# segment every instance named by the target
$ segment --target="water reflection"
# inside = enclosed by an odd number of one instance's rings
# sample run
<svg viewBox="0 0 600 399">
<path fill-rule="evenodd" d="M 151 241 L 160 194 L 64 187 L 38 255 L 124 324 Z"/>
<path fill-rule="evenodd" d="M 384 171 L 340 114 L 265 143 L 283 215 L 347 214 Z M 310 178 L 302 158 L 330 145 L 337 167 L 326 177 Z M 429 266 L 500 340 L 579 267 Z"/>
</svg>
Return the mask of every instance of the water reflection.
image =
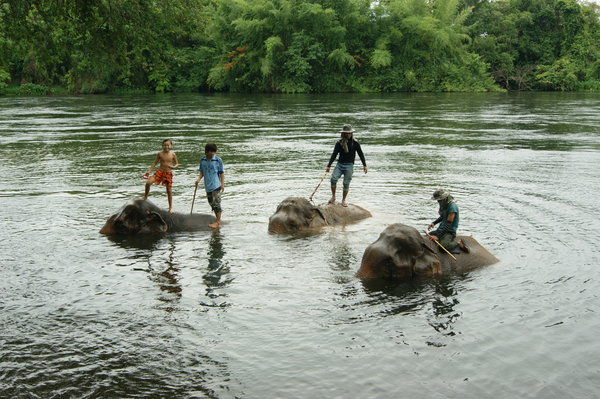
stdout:
<svg viewBox="0 0 600 399">
<path fill-rule="evenodd" d="M 418 314 L 425 314 L 427 324 L 432 327 L 436 334 L 426 340 L 426 345 L 437 346 L 446 346 L 439 338 L 453 336 L 459 333 L 455 328 L 455 323 L 463 314 L 455 308 L 459 305 L 460 288 L 466 276 L 460 276 L 416 279 L 408 281 L 394 282 L 379 280 L 361 282 L 362 287 L 368 298 L 355 305 L 362 309 L 369 308 L 374 310 L 366 316 L 358 318 L 353 318 L 353 322 L 371 321 L 377 319 Z M 358 295 L 354 292 L 347 296 Z"/>
<path fill-rule="evenodd" d="M 347 242 L 341 242 L 331 248 L 332 251 L 330 257 L 329 262 L 333 270 L 338 271 L 347 271 L 353 269 L 356 262 L 356 258 Z"/>
<path fill-rule="evenodd" d="M 454 323 L 463 315 L 454 308 L 460 303 L 458 299 L 459 293 L 457 289 L 457 281 L 452 279 L 443 279 L 438 279 L 433 282 L 435 294 L 431 302 L 431 310 L 427 313 L 428 324 L 438 333 L 444 336 L 453 336 L 458 333 L 455 329 Z M 427 341 L 427 344 L 433 346 L 444 346 L 446 345 L 432 339 Z"/>
<path fill-rule="evenodd" d="M 160 291 L 157 299 L 161 304 L 160 308 L 167 311 L 173 311 L 177 309 L 177 303 L 182 299 L 182 289 L 180 281 L 180 270 L 174 254 L 176 248 L 174 236 L 156 235 L 148 235 L 126 236 L 112 235 L 107 238 L 120 247 L 129 251 L 133 249 L 140 250 L 134 252 L 126 259 L 121 259 L 118 264 L 120 266 L 133 266 L 133 270 L 142 271 L 147 272 L 150 280 L 157 285 Z"/>
<path fill-rule="evenodd" d="M 224 261 L 223 258 L 226 253 L 223 246 L 223 238 L 219 230 L 213 232 L 209 240 L 207 253 L 208 257 L 208 265 L 205 273 L 202 278 L 206 286 L 206 295 L 211 301 L 202 301 L 200 305 L 211 307 L 226 307 L 230 305 L 225 301 L 220 301 L 219 298 L 225 298 L 227 295 L 223 292 L 218 292 L 227 286 L 234 280 L 230 275 L 230 270 L 228 262 Z"/>
<path fill-rule="evenodd" d="M 151 250 L 156 249 L 157 244 L 160 240 L 164 238 L 164 234 L 149 234 L 145 235 L 109 235 L 105 237 L 109 240 L 118 246 L 124 249 L 132 249 Z"/>
<path fill-rule="evenodd" d="M 167 247 L 165 251 L 156 251 L 151 254 L 148 259 L 148 264 L 150 273 L 148 278 L 155 283 L 160 288 L 160 294 L 157 299 L 164 304 L 163 310 L 170 311 L 176 310 L 176 306 L 181 299 L 182 295 L 182 289 L 180 281 L 180 270 L 174 256 L 175 248 L 175 244 L 173 240 L 165 240 Z"/>
</svg>

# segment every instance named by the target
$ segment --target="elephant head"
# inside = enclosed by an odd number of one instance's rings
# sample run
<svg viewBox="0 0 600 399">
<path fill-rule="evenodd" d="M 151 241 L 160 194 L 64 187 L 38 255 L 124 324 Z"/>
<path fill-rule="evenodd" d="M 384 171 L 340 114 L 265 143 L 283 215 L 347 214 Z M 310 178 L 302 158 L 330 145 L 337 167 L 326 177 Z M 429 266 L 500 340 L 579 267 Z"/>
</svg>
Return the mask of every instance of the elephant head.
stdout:
<svg viewBox="0 0 600 399">
<path fill-rule="evenodd" d="M 150 201 L 139 198 L 130 201 L 119 210 L 119 212 L 111 216 L 100 231 L 103 234 L 140 234 L 163 233 L 168 230 L 168 225 L 165 219 L 167 216 L 164 211 L 159 208 Z"/>
<path fill-rule="evenodd" d="M 442 266 L 440 259 L 426 244 L 424 239 L 416 229 L 402 224 L 396 223 L 386 228 L 375 242 L 368 246 L 364 252 L 360 268 L 357 273 L 357 277 L 364 279 L 376 278 L 391 279 L 411 278 L 415 276 L 429 276 L 441 274 Z"/>
<path fill-rule="evenodd" d="M 324 215 L 318 207 L 313 205 L 307 199 L 296 197 L 289 197 L 280 203 L 275 212 L 269 219 L 268 231 L 272 233 L 290 233 L 302 230 L 317 228 L 324 226 L 328 224 Z"/>
</svg>

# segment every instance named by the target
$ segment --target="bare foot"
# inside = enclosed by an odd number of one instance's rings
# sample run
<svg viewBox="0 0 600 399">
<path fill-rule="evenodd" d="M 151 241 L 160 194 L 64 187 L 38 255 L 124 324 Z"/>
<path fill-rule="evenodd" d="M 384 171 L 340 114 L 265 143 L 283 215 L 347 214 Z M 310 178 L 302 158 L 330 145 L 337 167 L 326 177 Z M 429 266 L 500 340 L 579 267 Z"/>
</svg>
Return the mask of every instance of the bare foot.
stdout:
<svg viewBox="0 0 600 399">
<path fill-rule="evenodd" d="M 147 200 L 148 196 L 145 195 L 141 197 L 143 200 Z"/>
<path fill-rule="evenodd" d="M 168 212 L 172 214 L 176 212 L 171 208 L 169 208 Z"/>
<path fill-rule="evenodd" d="M 328 204 L 335 204 L 335 197 L 332 197 L 328 202 Z"/>
<path fill-rule="evenodd" d="M 213 224 L 209 224 L 208 227 L 214 229 L 218 228 L 220 227 L 220 223 L 211 223 Z"/>
<path fill-rule="evenodd" d="M 341 205 L 344 207 L 348 207 L 348 203 L 346 201 L 342 201 Z"/>
</svg>

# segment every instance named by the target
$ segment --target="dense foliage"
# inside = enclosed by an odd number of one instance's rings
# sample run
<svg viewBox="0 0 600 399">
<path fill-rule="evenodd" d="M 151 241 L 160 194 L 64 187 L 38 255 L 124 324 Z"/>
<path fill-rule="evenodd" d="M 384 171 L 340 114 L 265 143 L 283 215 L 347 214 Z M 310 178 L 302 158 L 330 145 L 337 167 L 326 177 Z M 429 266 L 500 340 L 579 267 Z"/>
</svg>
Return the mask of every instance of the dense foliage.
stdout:
<svg viewBox="0 0 600 399">
<path fill-rule="evenodd" d="M 279 92 L 427 91 L 554 90 L 600 90 L 600 13 L 596 6 L 570 0 L 168 0 L 0 0 L 0 92 L 45 94 L 53 87 L 62 87 L 74 93 L 96 93 L 120 91 L 228 91 Z"/>
</svg>

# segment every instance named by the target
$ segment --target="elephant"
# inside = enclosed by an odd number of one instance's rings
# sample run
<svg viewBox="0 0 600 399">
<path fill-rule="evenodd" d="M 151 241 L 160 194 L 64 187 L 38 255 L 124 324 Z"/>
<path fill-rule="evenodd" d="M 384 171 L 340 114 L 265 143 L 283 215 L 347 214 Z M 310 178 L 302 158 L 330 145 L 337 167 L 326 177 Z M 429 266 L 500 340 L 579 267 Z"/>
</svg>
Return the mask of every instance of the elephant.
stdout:
<svg viewBox="0 0 600 399">
<path fill-rule="evenodd" d="M 359 279 L 408 279 L 420 276 L 426 276 L 447 275 L 451 273 L 467 272 L 476 268 L 493 264 L 500 261 L 472 237 L 457 236 L 457 239 L 461 239 L 469 249 L 469 253 L 463 252 L 455 255 L 456 261 L 429 239 L 423 236 L 414 228 L 400 223 L 396 223 L 387 227 L 380 235 L 378 239 L 367 247 L 364 251 L 360 267 L 356 274 Z"/>
<path fill-rule="evenodd" d="M 139 198 L 134 198 L 128 202 L 115 214 L 110 217 L 100 231 L 100 234 L 115 235 L 155 234 L 169 232 L 186 231 L 209 230 L 208 224 L 215 222 L 215 217 L 211 215 L 171 213 L 160 208 L 147 199 Z"/>
<path fill-rule="evenodd" d="M 292 233 L 309 230 L 317 230 L 322 227 L 330 225 L 336 225 L 352 223 L 372 216 L 370 212 L 363 208 L 352 204 L 345 207 L 339 204 L 324 204 L 317 206 L 313 205 L 306 199 L 298 197 L 288 197 L 279 204 L 275 212 L 269 219 L 268 231 L 271 233 Z"/>
</svg>

